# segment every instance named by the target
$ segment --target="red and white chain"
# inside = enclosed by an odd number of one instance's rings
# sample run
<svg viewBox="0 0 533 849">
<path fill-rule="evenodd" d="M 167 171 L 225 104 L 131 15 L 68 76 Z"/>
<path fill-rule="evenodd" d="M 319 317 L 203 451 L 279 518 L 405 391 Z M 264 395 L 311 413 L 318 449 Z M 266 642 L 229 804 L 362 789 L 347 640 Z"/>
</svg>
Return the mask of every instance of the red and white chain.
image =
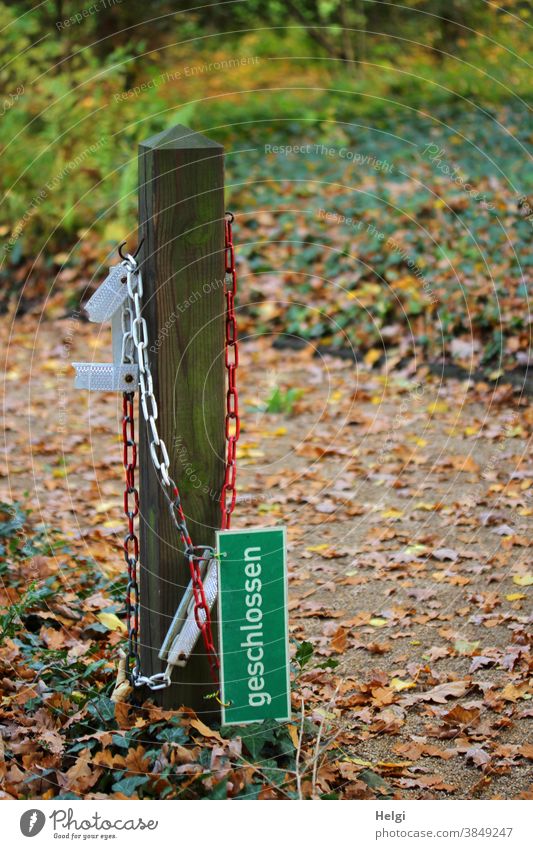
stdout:
<svg viewBox="0 0 533 849">
<path fill-rule="evenodd" d="M 127 670 L 139 669 L 140 661 L 138 642 L 139 638 L 139 590 L 138 581 L 139 541 L 135 529 L 135 520 L 139 512 L 139 497 L 135 482 L 135 473 L 137 462 L 137 447 L 135 439 L 134 422 L 134 393 L 123 393 L 123 412 L 122 425 L 123 447 L 123 459 L 125 474 L 124 505 L 124 512 L 128 521 L 128 532 L 124 540 L 123 547 L 128 573 L 128 581 L 126 591 L 126 608 L 128 641 Z"/>
<path fill-rule="evenodd" d="M 168 502 L 171 516 L 179 534 L 189 566 L 195 603 L 194 610 L 195 621 L 201 632 L 213 680 L 218 686 L 218 672 L 220 665 L 214 644 L 209 606 L 206 600 L 201 572 L 215 553 L 210 546 L 195 546 L 189 533 L 178 487 L 170 475 L 170 462 L 167 448 L 157 429 L 158 409 L 153 390 L 153 380 L 147 353 L 149 343 L 147 324 L 142 314 L 141 300 L 143 295 L 142 273 L 134 257 L 129 254 L 123 264 L 126 270 L 129 303 L 123 311 L 123 362 L 132 362 L 134 348 L 139 370 L 140 405 L 148 428 L 150 455 L 164 494 Z M 135 487 L 135 472 L 137 457 L 133 416 L 133 393 L 123 393 L 123 445 L 126 482 L 124 494 L 124 512 L 128 519 L 128 533 L 124 542 L 124 553 L 128 568 L 128 580 L 126 601 L 128 636 L 128 666 L 134 686 L 147 686 L 153 690 L 169 687 L 171 682 L 168 672 L 147 676 L 141 674 L 138 646 L 139 632 L 139 591 L 137 577 L 139 546 L 133 523 L 139 511 L 138 491 Z M 221 528 L 228 529 L 236 499 L 236 445 L 240 431 L 236 374 L 238 363 L 238 347 L 234 302 L 237 286 L 232 230 L 233 215 L 227 214 L 225 222 L 225 268 L 224 291 L 226 302 L 225 364 L 228 372 L 225 429 L 227 444 L 227 459 L 221 497 Z M 128 501 L 133 496 L 133 507 Z"/>
<path fill-rule="evenodd" d="M 225 221 L 225 267 L 224 290 L 226 301 L 225 344 L 225 364 L 228 376 L 228 386 L 226 400 L 225 433 L 227 445 L 227 455 L 224 481 L 221 494 L 221 529 L 230 529 L 231 515 L 235 507 L 236 497 L 236 447 L 240 432 L 238 393 L 236 382 L 236 373 L 239 361 L 239 355 L 235 309 L 235 299 L 237 291 L 237 280 L 232 230 L 232 225 L 234 218 L 231 213 L 227 213 Z"/>
</svg>

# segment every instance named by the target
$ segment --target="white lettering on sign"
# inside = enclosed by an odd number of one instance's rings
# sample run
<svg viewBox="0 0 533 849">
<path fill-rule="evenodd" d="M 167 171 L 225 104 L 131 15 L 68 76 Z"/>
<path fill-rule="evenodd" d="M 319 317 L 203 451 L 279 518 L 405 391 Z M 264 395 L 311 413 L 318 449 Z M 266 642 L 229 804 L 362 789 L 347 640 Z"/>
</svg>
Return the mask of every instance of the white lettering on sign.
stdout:
<svg viewBox="0 0 533 849">
<path fill-rule="evenodd" d="M 245 582 L 245 591 L 246 619 L 249 624 L 241 625 L 240 630 L 247 633 L 245 641 L 240 644 L 241 648 L 247 649 L 247 658 L 249 662 L 247 666 L 248 684 L 248 702 L 250 707 L 260 707 L 271 702 L 271 694 L 264 690 L 265 682 L 263 675 L 266 668 L 262 662 L 264 651 L 264 639 L 262 621 L 263 616 L 262 607 L 263 600 L 261 593 L 262 586 L 261 577 L 261 547 L 250 547 L 245 550 L 245 574 L 248 578 Z"/>
</svg>

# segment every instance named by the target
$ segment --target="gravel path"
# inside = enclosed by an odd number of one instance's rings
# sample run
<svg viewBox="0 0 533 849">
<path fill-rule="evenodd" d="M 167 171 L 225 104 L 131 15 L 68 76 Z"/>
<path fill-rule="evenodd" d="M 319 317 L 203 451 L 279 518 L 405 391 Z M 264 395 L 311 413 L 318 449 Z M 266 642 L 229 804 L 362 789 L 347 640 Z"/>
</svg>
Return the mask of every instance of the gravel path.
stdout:
<svg viewBox="0 0 533 849">
<path fill-rule="evenodd" d="M 390 795 L 406 798 L 515 798 L 532 792 L 532 751 L 527 722 L 533 713 L 528 678 L 527 614 L 530 610 L 531 577 L 530 530 L 533 464 L 527 450 L 533 416 L 517 388 L 464 381 L 441 382 L 422 367 L 416 371 L 390 362 L 388 376 L 337 358 L 316 356 L 312 347 L 298 352 L 272 349 L 269 338 L 243 344 L 241 352 L 241 401 L 243 428 L 240 446 L 238 526 L 286 523 L 289 538 L 291 639 L 311 642 L 314 655 L 301 673 L 298 692 L 309 715 L 323 724 L 318 790 L 356 797 Z M 106 570 L 121 568 L 115 553 L 122 530 L 118 434 L 119 398 L 86 394 L 73 391 L 71 360 L 106 359 L 109 340 L 105 332 L 97 340 L 93 327 L 67 319 L 41 324 L 36 333 L 30 317 L 18 321 L 7 351 L 7 450 L 0 487 L 3 500 L 16 497 L 70 536 L 75 547 L 93 555 Z M 263 412 L 275 388 L 299 390 L 289 414 Z"/>
</svg>

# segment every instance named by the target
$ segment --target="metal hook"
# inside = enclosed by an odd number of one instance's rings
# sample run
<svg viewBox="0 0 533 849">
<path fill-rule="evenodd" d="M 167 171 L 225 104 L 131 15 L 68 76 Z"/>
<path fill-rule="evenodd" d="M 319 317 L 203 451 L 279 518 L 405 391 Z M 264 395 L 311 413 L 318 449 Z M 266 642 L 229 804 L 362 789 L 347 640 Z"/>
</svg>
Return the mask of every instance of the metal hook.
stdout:
<svg viewBox="0 0 533 849">
<path fill-rule="evenodd" d="M 235 219 L 234 215 L 232 212 L 226 211 L 225 214 L 225 216 L 229 216 L 229 223 L 233 223 Z"/>
<path fill-rule="evenodd" d="M 126 244 L 126 241 L 123 241 L 118 248 L 118 252 L 120 256 L 123 260 L 127 260 L 129 256 L 124 256 L 122 249 Z M 134 260 L 135 260 L 139 253 L 144 242 L 144 237 L 138 245 L 136 251 L 132 256 Z"/>
</svg>

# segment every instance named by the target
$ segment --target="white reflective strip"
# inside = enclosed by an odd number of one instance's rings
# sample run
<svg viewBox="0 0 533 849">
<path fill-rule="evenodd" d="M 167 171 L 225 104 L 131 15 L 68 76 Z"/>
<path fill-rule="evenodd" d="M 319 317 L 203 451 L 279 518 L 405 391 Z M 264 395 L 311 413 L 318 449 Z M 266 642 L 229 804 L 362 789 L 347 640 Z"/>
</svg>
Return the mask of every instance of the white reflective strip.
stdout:
<svg viewBox="0 0 533 849">
<path fill-rule="evenodd" d="M 111 317 L 113 362 L 116 366 L 124 362 L 123 358 L 124 336 L 122 325 L 122 310 L 118 309 Z"/>
<path fill-rule="evenodd" d="M 136 391 L 138 387 L 138 369 L 136 365 L 121 365 L 94 363 L 72 363 L 76 371 L 75 388 L 97 391 Z"/>
<path fill-rule="evenodd" d="M 160 660 L 167 660 L 169 666 L 175 666 L 184 667 L 194 648 L 200 634 L 194 615 L 194 599 L 190 600 L 192 589 L 190 583 L 184 595 L 189 601 L 186 611 L 183 609 L 184 605 L 179 606 L 159 655 Z M 213 558 L 208 565 L 206 575 L 203 581 L 205 597 L 210 611 L 216 599 L 218 590 L 217 562 Z M 176 633 L 176 629 L 179 629 L 169 648 L 168 645 L 171 632 Z"/>
<path fill-rule="evenodd" d="M 90 321 L 100 323 L 110 320 L 113 315 L 120 307 L 128 295 L 127 276 L 127 271 L 123 265 L 111 267 L 108 275 L 89 300 L 85 306 L 86 311 Z"/>
</svg>

